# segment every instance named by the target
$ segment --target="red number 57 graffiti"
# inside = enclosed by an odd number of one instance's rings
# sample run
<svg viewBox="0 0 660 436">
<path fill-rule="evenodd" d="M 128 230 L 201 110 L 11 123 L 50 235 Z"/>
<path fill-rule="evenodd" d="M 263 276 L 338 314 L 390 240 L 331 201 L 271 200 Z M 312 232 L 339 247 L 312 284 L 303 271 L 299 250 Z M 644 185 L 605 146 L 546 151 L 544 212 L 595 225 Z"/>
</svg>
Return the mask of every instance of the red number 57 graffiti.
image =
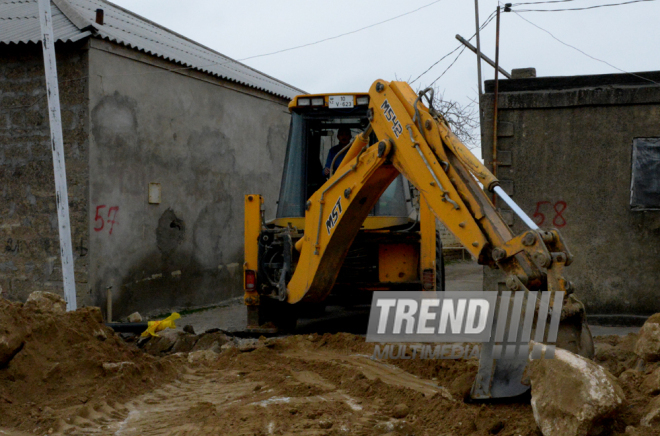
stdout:
<svg viewBox="0 0 660 436">
<path fill-rule="evenodd" d="M 565 226 L 567 223 L 565 219 L 562 214 L 567 209 L 567 203 L 564 201 L 557 201 L 553 206 L 555 213 L 555 215 L 552 220 L 552 224 L 556 227 L 560 228 Z M 541 207 L 545 204 L 552 205 L 551 201 L 540 201 L 536 203 L 536 208 L 533 216 L 537 225 L 541 226 L 545 221 L 546 217 L 541 211 Z"/>
<path fill-rule="evenodd" d="M 119 207 L 115 206 L 110 207 L 107 212 L 107 221 L 101 214 L 101 209 L 106 208 L 106 205 L 98 205 L 96 208 L 96 214 L 94 220 L 96 224 L 94 228 L 95 232 L 99 232 L 104 229 L 106 224 L 110 225 L 109 226 L 109 233 L 111 236 L 113 229 L 114 225 L 116 222 L 116 217 Z"/>
</svg>

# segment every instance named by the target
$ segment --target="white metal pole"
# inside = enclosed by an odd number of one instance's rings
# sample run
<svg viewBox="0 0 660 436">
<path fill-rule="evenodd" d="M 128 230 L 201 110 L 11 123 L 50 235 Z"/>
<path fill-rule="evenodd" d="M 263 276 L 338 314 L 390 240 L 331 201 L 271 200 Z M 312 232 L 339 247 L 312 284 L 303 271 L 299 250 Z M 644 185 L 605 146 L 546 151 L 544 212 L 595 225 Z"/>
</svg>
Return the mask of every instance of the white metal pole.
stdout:
<svg viewBox="0 0 660 436">
<path fill-rule="evenodd" d="M 526 224 L 533 230 L 537 230 L 540 228 L 534 222 L 506 193 L 500 186 L 495 186 L 494 192 L 498 194 L 521 219 Z"/>
<path fill-rule="evenodd" d="M 480 32 L 479 11 L 478 0 L 475 0 L 475 16 L 476 28 L 477 58 L 477 66 L 478 80 L 478 84 L 479 98 L 482 94 L 482 88 L 481 65 L 481 61 L 480 38 Z"/>
<path fill-rule="evenodd" d="M 53 161 L 60 243 L 60 255 L 61 255 L 64 295 L 68 311 L 76 310 L 77 307 L 72 249 L 65 162 L 61 121 L 59 94 L 52 22 L 50 0 L 39 0 L 39 12 L 42 35 L 42 44 L 44 60 L 50 128 L 50 138 Z"/>
</svg>

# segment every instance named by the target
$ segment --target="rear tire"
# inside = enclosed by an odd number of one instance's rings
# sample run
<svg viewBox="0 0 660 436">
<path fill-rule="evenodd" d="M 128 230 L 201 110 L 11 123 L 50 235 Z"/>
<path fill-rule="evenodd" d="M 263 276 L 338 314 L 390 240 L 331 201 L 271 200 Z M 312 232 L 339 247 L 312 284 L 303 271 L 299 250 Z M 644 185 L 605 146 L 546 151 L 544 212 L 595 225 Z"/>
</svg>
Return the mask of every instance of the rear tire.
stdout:
<svg viewBox="0 0 660 436">
<path fill-rule="evenodd" d="M 442 241 L 439 233 L 436 229 L 436 260 L 435 269 L 436 291 L 445 291 L 445 273 L 443 251 Z"/>
<path fill-rule="evenodd" d="M 262 297 L 260 302 L 259 311 L 259 325 L 263 326 L 266 324 L 271 323 L 276 327 L 279 332 L 292 332 L 296 328 L 298 317 L 298 308 L 291 304 L 266 297 Z"/>
</svg>

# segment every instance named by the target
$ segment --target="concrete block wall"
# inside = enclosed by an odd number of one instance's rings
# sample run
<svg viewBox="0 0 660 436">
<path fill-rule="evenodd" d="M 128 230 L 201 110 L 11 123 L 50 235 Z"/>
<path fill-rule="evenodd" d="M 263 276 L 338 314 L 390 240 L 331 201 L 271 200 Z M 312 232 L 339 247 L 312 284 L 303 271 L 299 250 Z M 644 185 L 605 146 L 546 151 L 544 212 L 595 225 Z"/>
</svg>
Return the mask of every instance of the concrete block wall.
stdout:
<svg viewBox="0 0 660 436">
<path fill-rule="evenodd" d="M 609 75 L 501 80 L 498 110 L 498 175 L 504 188 L 529 216 L 543 228 L 559 228 L 575 258 L 573 264 L 566 268 L 566 277 L 576 285 L 577 293 L 591 314 L 645 315 L 660 312 L 660 301 L 657 297 L 657 285 L 660 279 L 660 211 L 632 211 L 630 205 L 631 163 L 632 142 L 635 137 L 660 137 L 660 86 L 631 75 L 615 74 Z M 490 168 L 492 162 L 493 84 L 490 80 L 480 104 L 485 117 L 482 127 L 482 148 L 485 164 Z M 484 285 L 487 290 L 504 289 L 504 276 L 498 271 L 484 268 Z M 505 207 L 501 215 L 511 224 L 514 234 L 521 234 L 527 227 Z M 639 73 L 660 83 L 660 72 Z"/>
<path fill-rule="evenodd" d="M 0 45 L 0 296 L 13 300 L 25 300 L 31 291 L 42 290 L 63 294 L 53 168 L 49 137 L 49 128 L 42 49 L 38 44 Z M 69 45 L 57 44 L 56 48 L 70 212 L 74 250 L 75 273 L 79 305 L 88 303 L 88 256 L 89 238 L 87 222 L 88 170 L 87 62 L 87 53 L 83 44 Z"/>
<path fill-rule="evenodd" d="M 287 100 L 203 74 L 187 70 L 171 72 L 172 63 L 100 40 L 91 40 L 90 45 L 90 224 L 92 265 L 90 279 L 94 301 L 103 306 L 107 287 L 112 287 L 115 316 L 123 317 L 138 309 L 142 313 L 160 314 L 167 310 L 207 306 L 242 294 L 244 199 L 245 194 L 262 194 L 266 202 L 266 219 L 274 217 L 286 147 L 290 117 Z M 148 203 L 149 183 L 160 183 L 161 197 L 159 203 Z"/>
</svg>

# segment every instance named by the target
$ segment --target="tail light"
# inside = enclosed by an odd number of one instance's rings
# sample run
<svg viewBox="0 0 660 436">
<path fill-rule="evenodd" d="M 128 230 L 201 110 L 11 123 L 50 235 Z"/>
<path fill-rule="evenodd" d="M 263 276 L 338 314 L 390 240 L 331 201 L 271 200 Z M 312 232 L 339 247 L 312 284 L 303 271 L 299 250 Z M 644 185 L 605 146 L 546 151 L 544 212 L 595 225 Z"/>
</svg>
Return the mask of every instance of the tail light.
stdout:
<svg viewBox="0 0 660 436">
<path fill-rule="evenodd" d="M 423 278 L 422 276 L 423 288 L 426 290 L 432 290 L 434 289 L 435 281 L 435 273 L 433 269 L 426 269 L 424 270 L 423 271 Z"/>
<path fill-rule="evenodd" d="M 256 272 L 253 270 L 245 270 L 245 289 L 248 290 L 255 290 L 256 288 Z"/>
</svg>

